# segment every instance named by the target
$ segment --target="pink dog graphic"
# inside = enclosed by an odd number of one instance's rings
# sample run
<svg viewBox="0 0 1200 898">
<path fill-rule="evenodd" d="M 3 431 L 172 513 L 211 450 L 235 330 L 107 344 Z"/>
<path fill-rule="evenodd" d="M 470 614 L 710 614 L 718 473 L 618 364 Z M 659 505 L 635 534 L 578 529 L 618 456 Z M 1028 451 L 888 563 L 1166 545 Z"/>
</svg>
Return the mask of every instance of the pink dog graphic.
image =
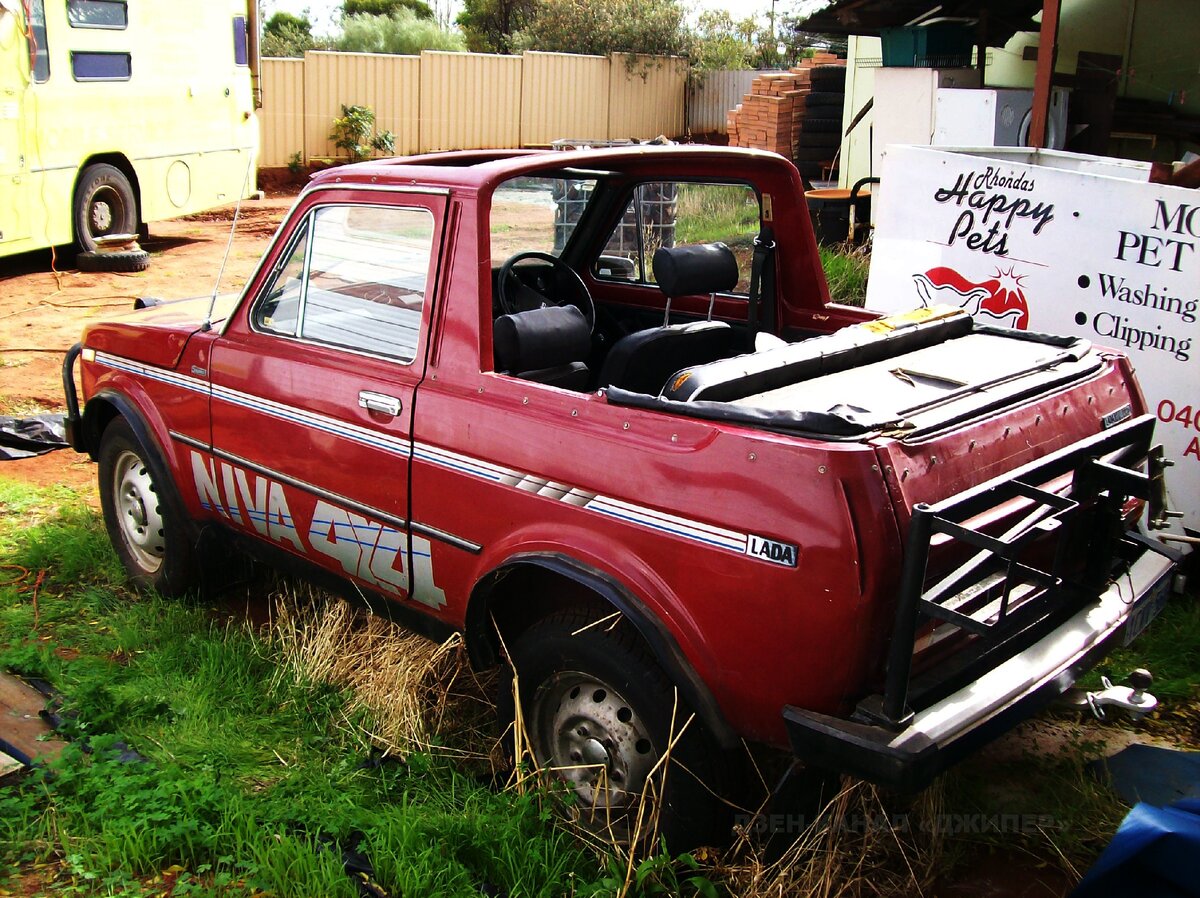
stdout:
<svg viewBox="0 0 1200 898">
<path fill-rule="evenodd" d="M 1028 328 L 1029 308 L 1021 285 L 1024 275 L 1015 275 L 1013 267 L 1006 270 L 997 269 L 993 278 L 982 282 L 972 282 L 955 270 L 947 267 L 935 267 L 922 274 L 912 275 L 923 307 L 945 304 L 959 306 L 984 323 L 1024 330 Z"/>
</svg>

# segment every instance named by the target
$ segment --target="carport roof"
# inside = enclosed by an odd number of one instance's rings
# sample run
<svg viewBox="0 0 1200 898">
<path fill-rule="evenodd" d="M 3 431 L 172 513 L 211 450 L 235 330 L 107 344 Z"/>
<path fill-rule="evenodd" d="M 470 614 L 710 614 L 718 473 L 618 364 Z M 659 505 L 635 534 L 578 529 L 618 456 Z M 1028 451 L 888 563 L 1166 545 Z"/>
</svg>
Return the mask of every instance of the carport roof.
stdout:
<svg viewBox="0 0 1200 898">
<path fill-rule="evenodd" d="M 1042 0 L 944 0 L 940 4 L 934 0 L 839 0 L 799 22 L 799 27 L 810 32 L 843 35 L 879 35 L 880 29 L 948 18 L 983 19 L 987 30 L 986 42 L 988 46 L 1002 46 L 1016 33 L 1022 31 L 1037 31 L 1040 27 L 1030 18 L 1042 9 Z"/>
</svg>

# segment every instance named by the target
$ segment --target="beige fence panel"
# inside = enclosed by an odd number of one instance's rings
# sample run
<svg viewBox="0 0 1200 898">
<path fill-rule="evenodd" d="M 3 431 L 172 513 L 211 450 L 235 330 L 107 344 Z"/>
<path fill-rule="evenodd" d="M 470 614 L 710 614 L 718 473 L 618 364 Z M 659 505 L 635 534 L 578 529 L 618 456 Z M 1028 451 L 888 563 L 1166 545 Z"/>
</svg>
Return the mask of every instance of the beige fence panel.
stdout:
<svg viewBox="0 0 1200 898">
<path fill-rule="evenodd" d="M 611 66 L 609 112 L 609 139 L 633 138 L 648 139 L 661 135 L 676 137 L 685 132 L 684 104 L 687 72 L 686 60 L 675 57 L 635 56 L 630 67 L 628 54 L 613 54 Z"/>
<path fill-rule="evenodd" d="M 314 52 L 305 54 L 305 117 L 306 153 L 309 158 L 334 158 L 347 155 L 335 146 L 329 135 L 335 118 L 340 117 L 342 105 L 367 105 L 376 113 L 376 130 L 391 130 L 396 138 L 395 152 L 399 155 L 417 152 L 419 145 L 419 125 L 421 65 L 419 57 L 364 53 Z"/>
<path fill-rule="evenodd" d="M 521 146 L 521 105 L 522 59 L 515 56 L 427 51 L 421 55 L 420 142 L 422 151 L 483 148 L 512 148 Z"/>
<path fill-rule="evenodd" d="M 261 144 L 259 163 L 260 167 L 280 167 L 288 164 L 297 152 L 303 160 L 305 153 L 304 128 L 304 65 L 301 59 L 262 58 L 261 65 L 262 108 L 258 112 L 260 124 Z"/>
<path fill-rule="evenodd" d="M 536 52 L 529 51 L 523 55 L 521 110 L 521 141 L 524 146 L 545 146 L 560 138 L 604 140 L 608 137 L 610 61 L 608 57 Z"/>
<path fill-rule="evenodd" d="M 728 133 L 726 113 L 741 103 L 744 95 L 750 92 L 752 82 L 761 72 L 749 70 L 708 71 L 695 83 L 689 87 L 688 118 L 688 130 L 694 134 L 717 133 Z"/>
<path fill-rule="evenodd" d="M 304 160 L 345 157 L 330 140 L 330 130 L 343 105 L 367 105 L 375 112 L 377 128 L 395 133 L 397 155 L 446 149 L 499 148 L 545 145 L 559 138 L 591 140 L 680 136 L 685 130 L 686 61 L 675 58 L 635 57 L 617 54 L 611 58 L 530 52 L 523 57 L 427 51 L 421 57 L 313 51 L 300 60 L 263 59 L 263 90 L 261 166 L 285 166 L 297 151 Z"/>
</svg>

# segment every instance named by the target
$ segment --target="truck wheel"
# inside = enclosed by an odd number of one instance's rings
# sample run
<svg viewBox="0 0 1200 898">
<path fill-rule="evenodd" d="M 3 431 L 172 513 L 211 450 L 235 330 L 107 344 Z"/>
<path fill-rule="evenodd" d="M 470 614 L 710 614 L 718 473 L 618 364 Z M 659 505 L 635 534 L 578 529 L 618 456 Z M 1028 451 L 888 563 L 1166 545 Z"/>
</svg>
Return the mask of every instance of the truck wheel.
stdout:
<svg viewBox="0 0 1200 898">
<path fill-rule="evenodd" d="M 124 173 L 112 165 L 101 163 L 88 166 L 83 171 L 75 192 L 73 207 L 73 218 L 77 244 L 82 252 L 94 252 L 97 248 L 96 238 L 114 234 L 137 234 L 139 219 L 136 199 L 133 189 Z"/>
<path fill-rule="evenodd" d="M 111 542 L 129 577 L 138 588 L 153 589 L 167 596 L 180 595 L 195 585 L 195 559 L 185 522 L 173 497 L 165 494 L 173 486 L 156 482 L 150 461 L 151 455 L 124 418 L 117 416 L 106 428 L 101 440 L 98 461 L 100 499 L 105 523 Z"/>
<path fill-rule="evenodd" d="M 625 845 L 656 845 L 658 836 L 665 837 L 672 851 L 726 840 L 729 833 L 728 806 L 716 796 L 727 791 L 727 768 L 720 762 L 721 752 L 697 716 L 671 750 L 671 762 L 658 765 L 671 742 L 672 711 L 677 734 L 691 715 L 630 624 L 580 630 L 595 622 L 597 613 L 579 609 L 555 613 L 530 626 L 509 648 L 518 681 L 526 735 L 537 763 L 559 777 L 577 800 L 571 812 L 579 824 L 603 838 Z M 642 823 L 638 825 L 639 804 L 644 804 Z"/>
</svg>

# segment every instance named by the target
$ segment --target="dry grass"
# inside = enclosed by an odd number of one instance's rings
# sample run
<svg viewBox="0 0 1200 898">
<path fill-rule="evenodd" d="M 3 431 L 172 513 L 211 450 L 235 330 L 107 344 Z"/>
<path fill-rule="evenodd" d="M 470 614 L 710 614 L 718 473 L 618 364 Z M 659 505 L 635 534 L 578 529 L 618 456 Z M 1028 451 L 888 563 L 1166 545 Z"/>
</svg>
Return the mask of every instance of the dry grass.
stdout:
<svg viewBox="0 0 1200 898">
<path fill-rule="evenodd" d="M 275 596 L 273 635 L 287 662 L 281 673 L 300 682 L 328 683 L 349 692 L 346 721 L 362 721 L 359 711 L 366 711 L 373 729 L 363 734 L 386 752 L 403 757 L 415 752 L 446 754 L 467 760 L 493 760 L 496 738 L 490 678 L 477 676 L 470 668 L 462 638 L 456 634 L 440 645 L 370 612 L 305 587 L 296 587 Z"/>
<path fill-rule="evenodd" d="M 939 783 L 921 792 L 905 810 L 899 811 L 869 783 L 847 780 L 844 786 L 786 850 L 773 860 L 754 834 L 754 823 L 744 828 L 725 860 L 717 863 L 716 872 L 728 885 L 731 893 L 747 898 L 780 898 L 802 894 L 814 898 L 864 898 L 868 896 L 927 895 L 932 886 L 942 857 L 943 837 L 938 823 L 942 810 L 942 791 Z"/>
<path fill-rule="evenodd" d="M 325 682 L 347 690 L 346 721 L 361 720 L 365 710 L 373 728 L 364 735 L 391 754 L 403 757 L 414 752 L 442 753 L 512 771 L 507 787 L 518 792 L 537 792 L 563 809 L 572 805 L 556 798 L 563 785 L 556 771 L 537 765 L 516 697 L 520 682 L 512 676 L 515 712 L 513 739 L 519 761 L 513 768 L 499 748 L 489 687 L 471 672 L 460 636 L 439 645 L 370 613 L 305 587 L 294 587 L 275 596 L 274 636 L 287 662 L 281 674 L 300 682 Z M 756 832 L 756 820 L 739 830 L 734 845 L 724 852 L 699 851 L 703 874 L 742 898 L 781 898 L 794 895 L 834 898 L 929 894 L 942 853 L 943 837 L 936 823 L 942 811 L 942 787 L 933 785 L 900 811 L 868 783 L 849 782 L 781 855 L 773 856 Z M 624 882 L 616 894 L 624 895 L 634 888 L 643 851 L 629 849 L 630 844 L 656 851 L 659 799 L 674 745 L 692 720 L 675 721 L 673 736 L 636 808 L 620 829 L 582 818 L 576 806 L 566 823 L 584 843 L 623 866 Z"/>
</svg>

